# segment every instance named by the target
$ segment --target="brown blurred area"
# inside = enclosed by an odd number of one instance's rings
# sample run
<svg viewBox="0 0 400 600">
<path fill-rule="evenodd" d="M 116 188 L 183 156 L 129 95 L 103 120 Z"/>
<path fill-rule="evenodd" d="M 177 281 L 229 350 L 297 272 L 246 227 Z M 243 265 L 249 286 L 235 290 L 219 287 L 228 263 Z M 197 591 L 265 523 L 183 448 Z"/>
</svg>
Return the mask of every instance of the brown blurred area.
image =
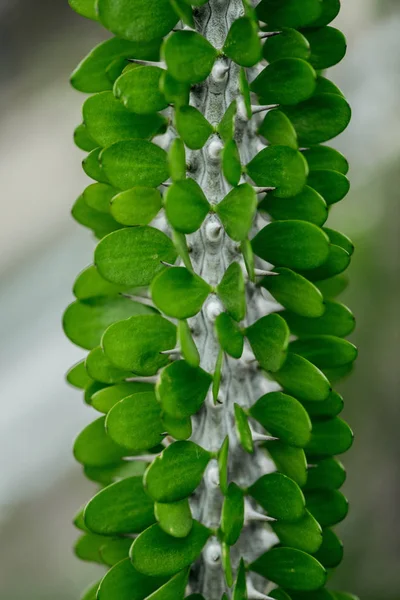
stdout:
<svg viewBox="0 0 400 600">
<path fill-rule="evenodd" d="M 70 519 L 95 489 L 86 481 L 71 456 L 72 439 L 92 417 L 89 407 L 83 406 L 79 393 L 65 386 L 64 371 L 82 356 L 63 336 L 60 323 L 62 311 L 72 298 L 70 290 L 75 275 L 91 261 L 93 245 L 90 235 L 71 220 L 68 213 L 75 198 L 87 183 L 80 169 L 81 152 L 72 146 L 72 131 L 79 121 L 83 96 L 69 88 L 68 79 L 71 70 L 93 45 L 108 36 L 99 26 L 72 13 L 65 0 L 1 0 L 0 7 L 0 183 L 3 227 L 0 239 L 0 378 L 1 384 L 0 441 L 3 470 L 0 485 L 0 598 L 6 600 L 74 600 L 85 586 L 101 575 L 102 569 L 77 561 L 70 550 L 76 535 Z M 330 77 L 342 88 L 353 107 L 353 124 L 334 144 L 351 160 L 352 192 L 332 213 L 328 224 L 351 236 L 357 248 L 350 271 L 351 285 L 341 298 L 357 314 L 358 328 L 352 339 L 361 349 L 355 373 L 340 386 L 346 401 L 345 417 L 356 432 L 354 448 L 343 459 L 349 471 L 345 491 L 350 500 L 351 512 L 339 529 L 345 544 L 345 560 L 335 576 L 335 586 L 353 591 L 364 600 L 400 599 L 400 540 L 397 512 L 400 501 L 399 480 L 399 319 L 400 291 L 399 269 L 400 181 L 400 4 L 394 0 L 342 0 L 343 10 L 337 24 L 349 38 L 348 57 L 330 72 Z"/>
</svg>

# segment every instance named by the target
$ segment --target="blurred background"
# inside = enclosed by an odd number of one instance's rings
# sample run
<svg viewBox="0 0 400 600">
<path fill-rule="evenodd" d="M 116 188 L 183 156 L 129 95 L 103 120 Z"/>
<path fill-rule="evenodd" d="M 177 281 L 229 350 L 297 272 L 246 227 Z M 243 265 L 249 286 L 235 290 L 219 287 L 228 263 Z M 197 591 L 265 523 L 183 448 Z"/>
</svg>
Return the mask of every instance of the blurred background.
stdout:
<svg viewBox="0 0 400 600">
<path fill-rule="evenodd" d="M 61 330 L 61 314 L 72 298 L 70 288 L 77 273 L 91 262 L 93 243 L 88 232 L 74 223 L 68 214 L 75 198 L 88 183 L 80 168 L 81 152 L 73 146 L 72 131 L 81 120 L 80 111 L 84 96 L 70 89 L 67 77 L 81 58 L 107 35 L 99 26 L 72 13 L 65 0 L 0 0 L 0 186 L 3 227 L 0 239 L 0 377 L 2 393 L 0 420 L 1 473 L 0 486 L 0 599 L 5 600 L 77 600 L 82 589 L 100 575 L 102 570 L 74 559 L 71 548 L 76 535 L 70 519 L 95 489 L 84 479 L 70 452 L 73 438 L 93 416 L 83 404 L 79 393 L 63 383 L 66 369 L 82 357 L 82 352 L 67 341 Z M 344 459 L 349 474 L 345 489 L 351 503 L 350 515 L 339 529 L 345 543 L 345 560 L 336 577 L 336 586 L 351 590 L 365 600 L 400 599 L 399 457 L 399 307 L 400 303 L 399 252 L 400 213 L 398 191 L 400 184 L 400 3 L 395 0 L 342 0 L 343 9 L 336 23 L 348 37 L 348 58 L 329 73 L 350 100 L 354 113 L 351 127 L 334 143 L 351 161 L 352 192 L 334 211 L 328 223 L 352 237 L 357 249 L 350 272 L 352 283 L 341 299 L 353 308 L 359 323 L 352 340 L 361 348 L 355 374 L 340 386 L 346 401 L 345 417 L 356 431 L 356 442 Z"/>
</svg>

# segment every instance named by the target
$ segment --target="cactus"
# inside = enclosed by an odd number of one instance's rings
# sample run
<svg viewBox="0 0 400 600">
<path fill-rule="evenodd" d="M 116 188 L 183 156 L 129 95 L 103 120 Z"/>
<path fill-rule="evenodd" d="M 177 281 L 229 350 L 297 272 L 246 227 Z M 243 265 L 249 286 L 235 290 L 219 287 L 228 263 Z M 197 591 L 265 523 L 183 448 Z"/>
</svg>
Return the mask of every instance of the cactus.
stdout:
<svg viewBox="0 0 400 600">
<path fill-rule="evenodd" d="M 350 119 L 350 109 L 341 91 L 321 73 L 341 60 L 346 50 L 345 36 L 330 24 L 340 10 L 339 0 L 69 0 L 71 7 L 82 16 L 96 20 L 116 36 L 95 47 L 74 72 L 70 81 L 77 90 L 90 94 L 83 106 L 83 123 L 74 131 L 77 146 L 88 153 L 82 167 L 93 181 L 73 205 L 72 216 L 98 239 L 93 263 L 78 276 L 73 289 L 76 300 L 65 310 L 64 329 L 70 340 L 90 353 L 67 373 L 68 382 L 84 391 L 85 402 L 100 414 L 75 439 L 74 455 L 88 477 L 101 487 L 73 521 L 81 533 L 74 550 L 79 558 L 109 567 L 108 573 L 81 596 L 85 600 L 233 600 L 280 599 L 351 600 L 354 595 L 325 589 L 327 575 L 342 561 L 342 545 L 332 528 L 347 515 L 347 501 L 339 490 L 345 479 L 344 467 L 335 457 L 352 446 L 352 430 L 339 416 L 344 400 L 331 386 L 351 370 L 357 350 L 346 338 L 355 327 L 351 311 L 334 299 L 346 286 L 345 272 L 354 248 L 349 238 L 325 226 L 330 207 L 348 193 L 348 162 L 339 152 L 323 144 L 343 132 Z"/>
</svg>

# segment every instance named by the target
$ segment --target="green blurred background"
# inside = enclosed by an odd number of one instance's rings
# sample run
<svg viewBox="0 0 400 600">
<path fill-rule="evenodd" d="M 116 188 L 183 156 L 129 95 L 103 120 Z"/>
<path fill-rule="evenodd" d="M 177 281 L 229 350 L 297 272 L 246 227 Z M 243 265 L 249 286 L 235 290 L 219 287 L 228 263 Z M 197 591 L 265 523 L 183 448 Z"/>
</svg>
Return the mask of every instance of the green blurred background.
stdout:
<svg viewBox="0 0 400 600">
<path fill-rule="evenodd" d="M 81 154 L 72 144 L 72 131 L 79 121 L 83 97 L 68 87 L 68 74 L 92 46 L 107 36 L 100 27 L 73 14 L 65 0 L 6 0 L 0 1 L 0 184 L 3 227 L 0 242 L 1 311 L 0 332 L 2 407 L 0 415 L 1 474 L 0 485 L 0 600 L 75 600 L 83 588 L 101 574 L 101 569 L 77 561 L 70 550 L 76 534 L 70 522 L 72 516 L 94 491 L 71 458 L 72 437 L 92 418 L 89 407 L 83 406 L 79 394 L 65 385 L 63 377 L 67 367 L 81 358 L 81 352 L 64 338 L 60 323 L 62 311 L 71 299 L 70 287 L 76 274 L 91 261 L 93 244 L 89 234 L 70 220 L 69 209 L 87 181 L 79 167 Z M 359 328 L 352 338 L 361 350 L 355 374 L 340 386 L 346 398 L 346 417 L 356 431 L 356 442 L 344 460 L 349 472 L 345 490 L 352 504 L 349 516 L 340 528 L 345 544 L 345 561 L 336 576 L 336 585 L 358 594 L 364 600 L 395 600 L 400 598 L 400 530 L 398 522 L 399 417 L 398 412 L 399 365 L 399 237 L 400 211 L 397 192 L 400 184 L 400 5 L 398 0 L 343 0 L 342 14 L 336 23 L 348 37 L 349 47 L 347 59 L 330 73 L 352 104 L 354 115 L 351 126 L 334 144 L 350 158 L 352 190 L 344 202 L 334 208 L 329 224 L 351 236 L 357 247 L 350 272 L 352 284 L 342 297 L 356 313 Z"/>
</svg>

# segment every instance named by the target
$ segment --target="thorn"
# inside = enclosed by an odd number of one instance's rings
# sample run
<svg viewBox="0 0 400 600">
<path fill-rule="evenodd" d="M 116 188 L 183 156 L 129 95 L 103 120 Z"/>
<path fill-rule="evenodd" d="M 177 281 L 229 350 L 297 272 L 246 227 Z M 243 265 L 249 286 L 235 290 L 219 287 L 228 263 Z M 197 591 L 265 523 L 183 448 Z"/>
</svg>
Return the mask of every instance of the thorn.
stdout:
<svg viewBox="0 0 400 600">
<path fill-rule="evenodd" d="M 129 58 L 125 59 L 131 63 L 133 63 L 146 66 L 155 66 L 164 68 L 168 67 L 164 61 L 151 61 L 139 59 Z"/>
<path fill-rule="evenodd" d="M 279 107 L 281 105 L 277 104 L 273 104 L 269 105 L 251 105 L 252 115 L 265 111 L 268 111 Z"/>
<path fill-rule="evenodd" d="M 256 276 L 262 277 L 273 276 L 277 276 L 280 274 L 272 271 L 268 271 L 260 269 L 255 269 L 254 271 Z"/>
<path fill-rule="evenodd" d="M 272 192 L 276 190 L 278 188 L 274 187 L 255 187 L 253 188 L 256 194 L 259 194 Z"/>
<path fill-rule="evenodd" d="M 253 430 L 251 430 L 253 442 L 276 441 L 280 440 L 279 439 L 279 438 L 272 436 L 262 434 Z"/>
<path fill-rule="evenodd" d="M 162 260 L 161 262 L 160 260 L 161 264 L 163 264 L 164 266 L 171 267 L 175 267 L 175 265 Z"/>
<path fill-rule="evenodd" d="M 259 30 L 258 35 L 261 40 L 276 36 L 281 34 L 283 32 L 281 31 L 266 32 L 260 31 Z"/>
<path fill-rule="evenodd" d="M 134 456 L 124 457 L 123 461 L 124 460 L 131 462 L 135 461 L 142 462 L 151 462 L 162 453 L 158 453 L 156 454 L 138 455 Z"/>
<path fill-rule="evenodd" d="M 127 382 L 138 383 L 151 383 L 156 384 L 158 380 L 158 378 L 157 376 L 153 376 L 151 377 L 137 377 L 127 378 L 126 380 Z"/>
<path fill-rule="evenodd" d="M 276 522 L 277 519 L 274 518 L 259 512 L 254 509 L 248 501 L 246 501 L 245 508 L 245 519 L 247 522 L 251 521 L 272 522 Z"/>
<path fill-rule="evenodd" d="M 171 182 L 165 182 L 160 185 L 164 187 L 169 187 L 173 185 L 173 183 Z"/>
<path fill-rule="evenodd" d="M 149 298 L 144 296 L 127 294 L 126 293 L 122 293 L 121 295 L 132 300 L 151 307 L 155 307 L 153 301 Z"/>
<path fill-rule="evenodd" d="M 162 351 L 160 351 L 159 354 L 169 356 L 177 354 L 181 355 L 181 349 L 179 348 L 175 348 L 177 349 L 173 349 Z"/>
</svg>

